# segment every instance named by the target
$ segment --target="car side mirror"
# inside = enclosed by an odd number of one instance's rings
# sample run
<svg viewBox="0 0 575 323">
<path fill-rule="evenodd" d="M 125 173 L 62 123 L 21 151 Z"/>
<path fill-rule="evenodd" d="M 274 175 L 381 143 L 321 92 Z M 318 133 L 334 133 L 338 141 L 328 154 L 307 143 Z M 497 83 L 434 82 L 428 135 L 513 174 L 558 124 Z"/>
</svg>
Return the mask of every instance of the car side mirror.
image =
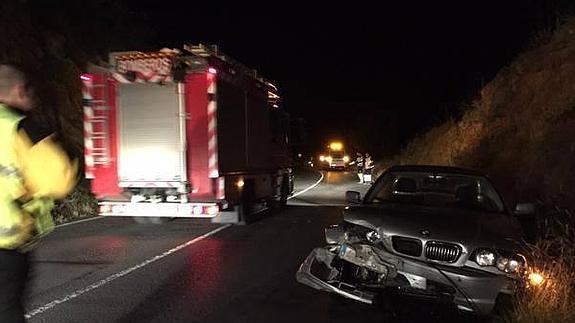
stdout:
<svg viewBox="0 0 575 323">
<path fill-rule="evenodd" d="M 359 192 L 355 191 L 346 191 L 345 195 L 347 203 L 348 202 L 354 204 L 360 204 L 361 202 L 361 195 Z"/>
<path fill-rule="evenodd" d="M 531 215 L 535 213 L 535 205 L 532 203 L 520 203 L 516 205 L 514 212 L 514 214 L 519 215 Z"/>
</svg>

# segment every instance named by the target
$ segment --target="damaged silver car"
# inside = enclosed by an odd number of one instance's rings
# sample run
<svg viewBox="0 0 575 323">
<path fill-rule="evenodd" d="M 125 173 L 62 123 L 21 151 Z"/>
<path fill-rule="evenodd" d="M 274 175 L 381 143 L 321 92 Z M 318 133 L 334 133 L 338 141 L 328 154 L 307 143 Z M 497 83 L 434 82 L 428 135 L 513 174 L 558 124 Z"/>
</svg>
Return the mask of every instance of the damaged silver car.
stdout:
<svg viewBox="0 0 575 323">
<path fill-rule="evenodd" d="M 300 267 L 296 276 L 298 281 L 319 290 L 331 292 L 351 299 L 370 304 L 375 303 L 378 296 L 390 290 L 400 294 L 453 304 L 461 310 L 483 315 L 491 313 L 498 300 L 513 294 L 522 284 L 526 261 L 522 253 L 522 231 L 520 225 L 506 206 L 502 198 L 486 176 L 477 172 L 460 168 L 433 166 L 394 166 L 380 176 L 361 201 L 359 192 L 347 192 L 346 197 L 350 203 L 357 204 L 344 208 L 344 222 L 324 230 L 328 246 L 314 249 Z"/>
</svg>

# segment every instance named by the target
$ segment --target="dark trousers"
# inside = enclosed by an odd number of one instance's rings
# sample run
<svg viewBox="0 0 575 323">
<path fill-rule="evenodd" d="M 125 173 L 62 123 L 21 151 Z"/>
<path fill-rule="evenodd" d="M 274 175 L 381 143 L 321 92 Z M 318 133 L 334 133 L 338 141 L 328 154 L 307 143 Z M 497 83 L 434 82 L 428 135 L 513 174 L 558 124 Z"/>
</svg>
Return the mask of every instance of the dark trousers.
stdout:
<svg viewBox="0 0 575 323">
<path fill-rule="evenodd" d="M 0 322 L 5 323 L 18 323 L 25 322 L 22 300 L 29 272 L 29 258 L 28 254 L 22 253 L 12 250 L 0 249 Z"/>
</svg>

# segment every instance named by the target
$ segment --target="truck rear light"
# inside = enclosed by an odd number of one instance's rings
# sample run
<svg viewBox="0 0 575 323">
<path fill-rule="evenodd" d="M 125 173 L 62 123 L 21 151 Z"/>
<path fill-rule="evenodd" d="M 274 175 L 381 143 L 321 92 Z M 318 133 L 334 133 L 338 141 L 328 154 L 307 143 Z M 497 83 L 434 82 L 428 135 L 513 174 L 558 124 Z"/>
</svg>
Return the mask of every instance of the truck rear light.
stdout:
<svg viewBox="0 0 575 323">
<path fill-rule="evenodd" d="M 91 74 L 81 74 L 81 76 L 80 77 L 82 81 L 92 81 L 92 79 L 93 79 Z"/>
<path fill-rule="evenodd" d="M 208 69 L 208 72 L 211 74 L 217 74 L 217 70 L 215 68 L 211 67 Z"/>
<path fill-rule="evenodd" d="M 217 205 L 213 205 L 205 208 L 205 212 L 206 214 L 211 216 L 212 215 L 217 215 L 219 211 L 219 207 Z"/>
</svg>

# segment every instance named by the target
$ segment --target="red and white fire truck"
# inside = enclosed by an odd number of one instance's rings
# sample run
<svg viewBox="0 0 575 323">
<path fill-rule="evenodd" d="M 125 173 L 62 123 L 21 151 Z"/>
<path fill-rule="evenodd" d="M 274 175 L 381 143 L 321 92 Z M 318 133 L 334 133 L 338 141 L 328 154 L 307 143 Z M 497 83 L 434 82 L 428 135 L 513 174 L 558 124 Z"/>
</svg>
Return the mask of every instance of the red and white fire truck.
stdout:
<svg viewBox="0 0 575 323">
<path fill-rule="evenodd" d="M 201 45 L 184 45 L 183 50 L 163 50 L 151 53 L 135 52 L 114 53 L 110 55 L 110 65 L 106 67 L 91 67 L 89 72 L 81 76 L 84 87 L 85 174 L 91 183 L 91 190 L 100 201 L 100 214 L 110 216 L 133 216 L 139 219 L 183 217 L 208 217 L 217 222 L 244 222 L 248 215 L 271 206 L 284 204 L 293 189 L 288 137 L 289 117 L 280 107 L 280 97 L 276 87 L 257 73 L 220 52 L 217 47 Z"/>
</svg>

